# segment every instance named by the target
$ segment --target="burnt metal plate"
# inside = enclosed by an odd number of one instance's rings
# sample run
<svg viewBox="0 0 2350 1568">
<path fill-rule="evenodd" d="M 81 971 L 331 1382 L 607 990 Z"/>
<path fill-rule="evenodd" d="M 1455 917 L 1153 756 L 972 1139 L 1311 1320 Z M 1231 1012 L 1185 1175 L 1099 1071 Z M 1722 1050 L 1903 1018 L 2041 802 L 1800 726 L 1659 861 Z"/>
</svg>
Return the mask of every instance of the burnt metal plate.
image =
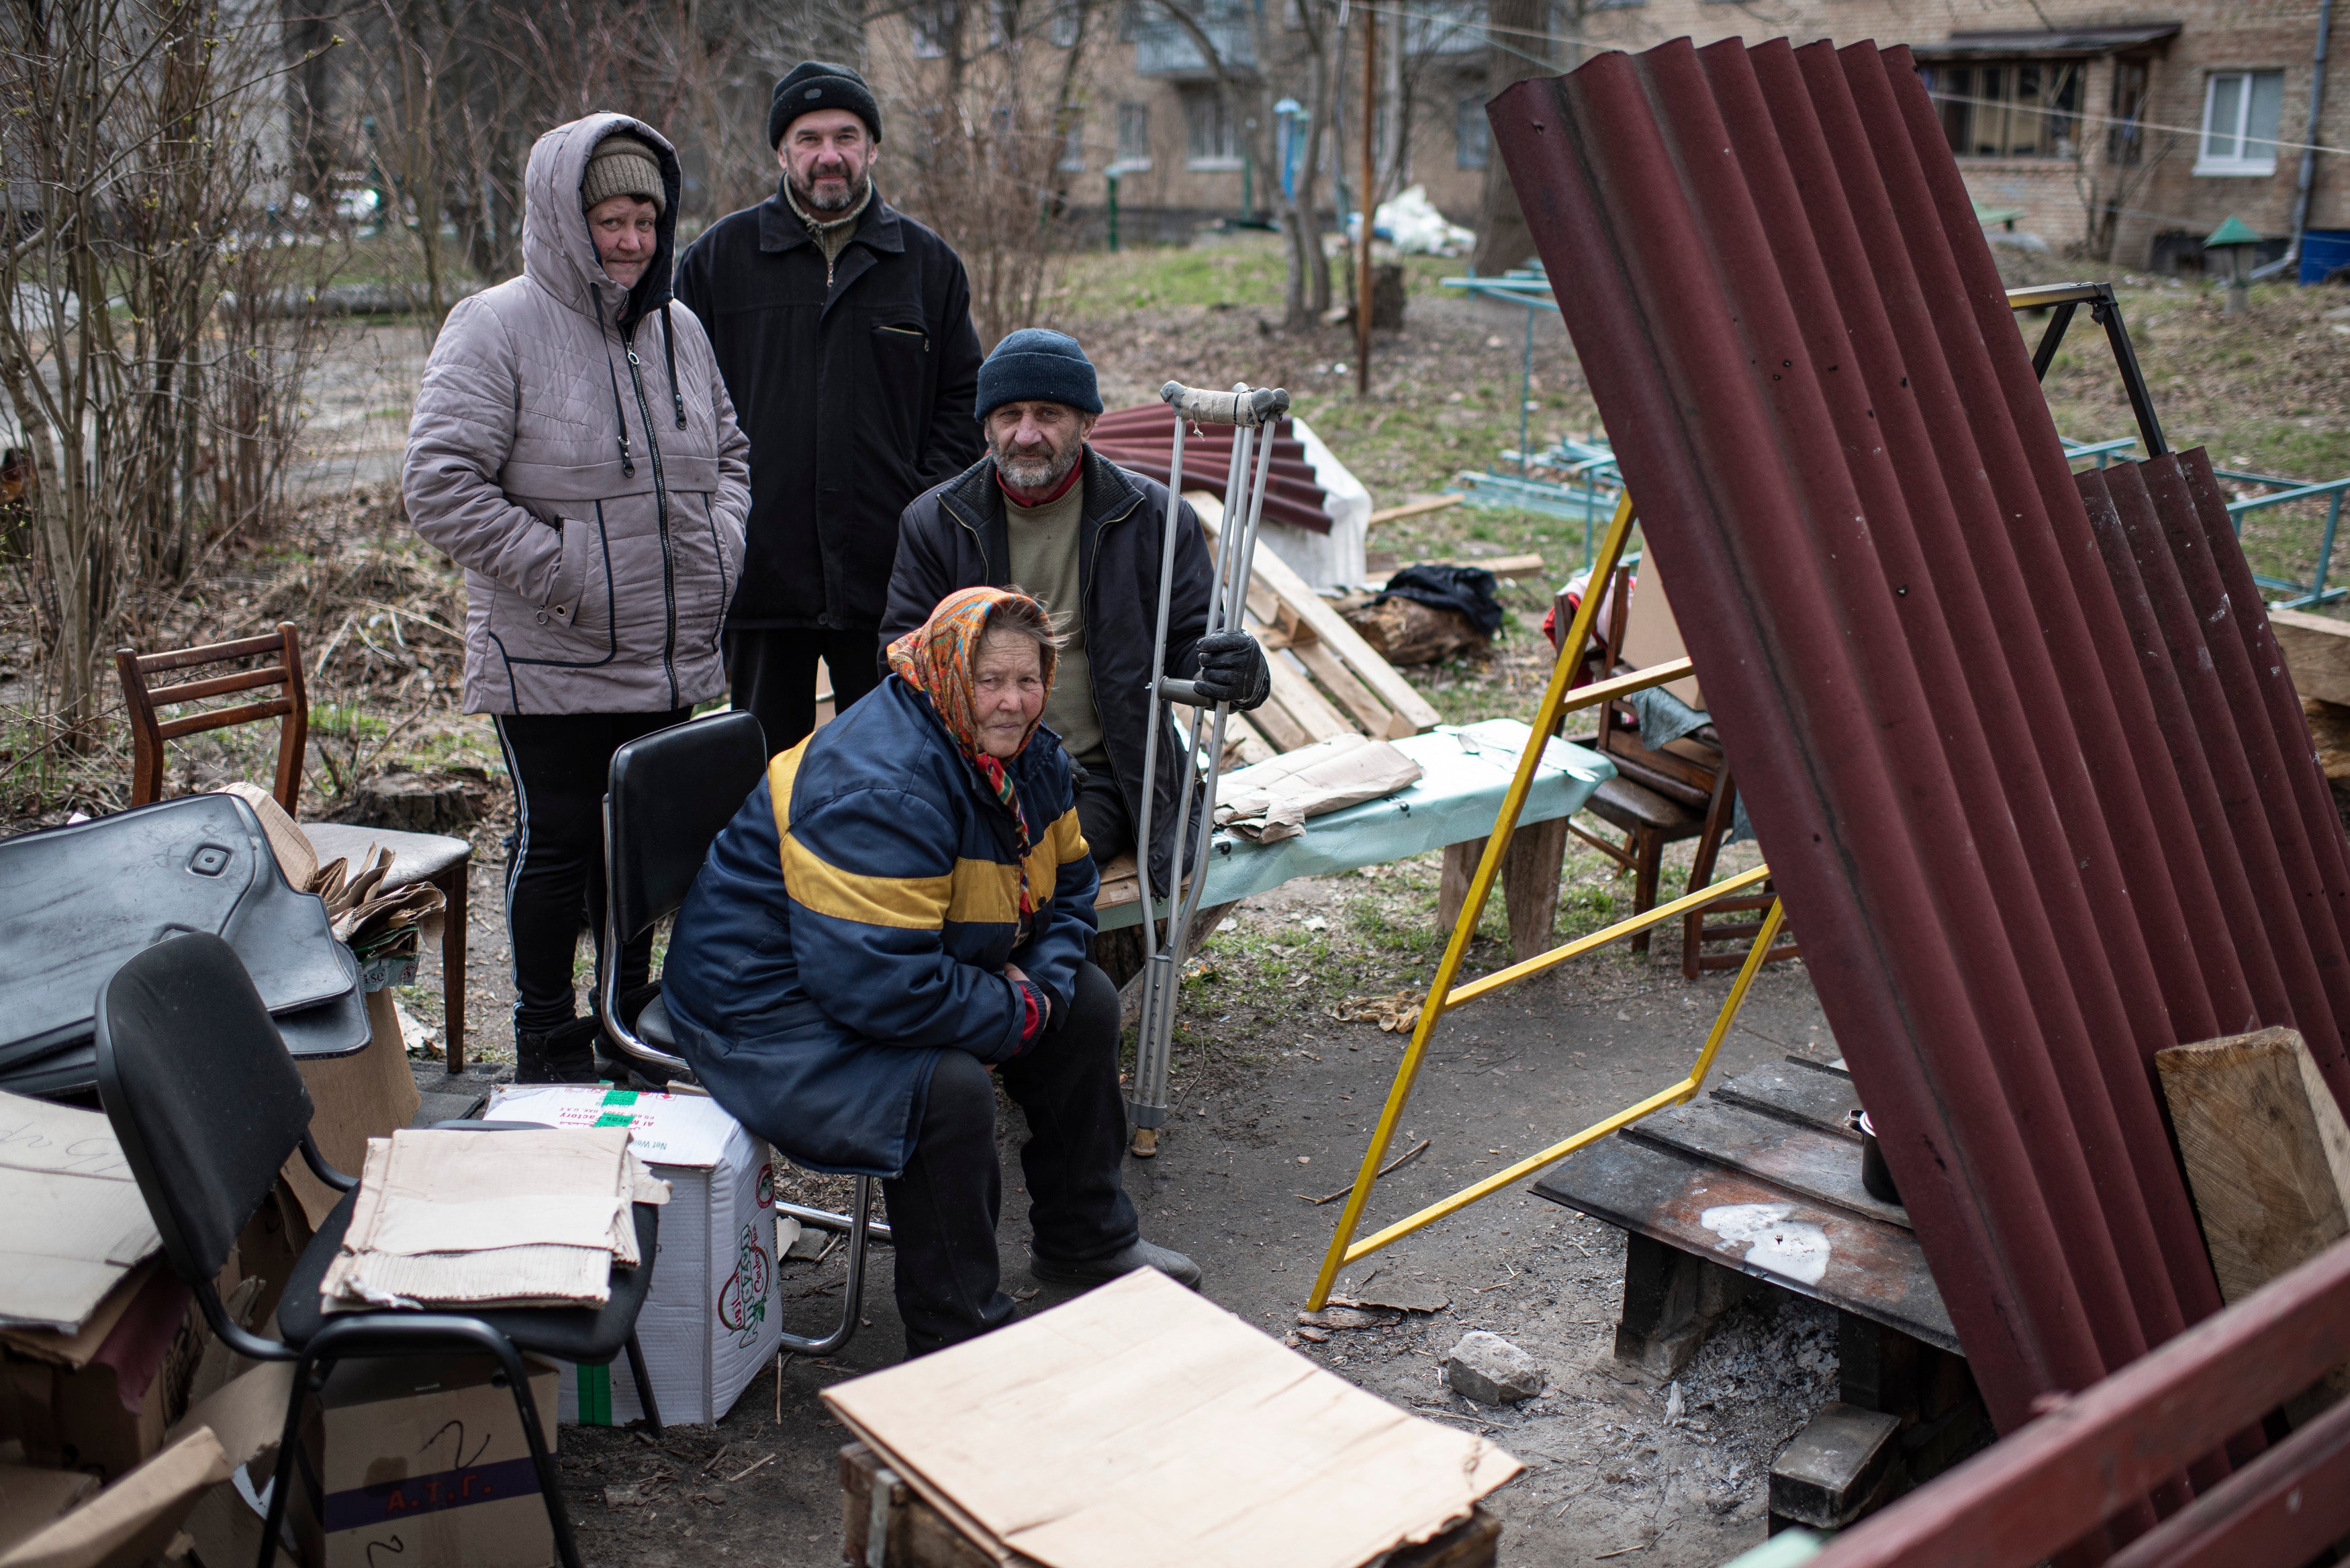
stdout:
<svg viewBox="0 0 2350 1568">
<path fill-rule="evenodd" d="M 1800 1126 L 1735 1106 L 1698 1102 L 1650 1116 L 1624 1133 L 1625 1137 L 1762 1179 L 1792 1193 L 1908 1231 L 1911 1229 L 1905 1209 L 1870 1196 L 1862 1181 L 1862 1146 L 1813 1127 Z"/>
<path fill-rule="evenodd" d="M 1766 1180 L 1619 1135 L 1573 1155 L 1533 1185 L 1534 1193 L 1602 1220 L 1855 1314 L 1956 1354 L 1962 1354 L 1953 1325 L 1912 1231 L 1803 1197 Z"/>
<path fill-rule="evenodd" d="M 1848 1073 L 1824 1064 L 1789 1059 L 1746 1073 L 1710 1091 L 1711 1099 L 1757 1111 L 1848 1140 L 1857 1149 L 1860 1135 L 1848 1125 L 1850 1114 L 1861 1106 Z"/>
</svg>

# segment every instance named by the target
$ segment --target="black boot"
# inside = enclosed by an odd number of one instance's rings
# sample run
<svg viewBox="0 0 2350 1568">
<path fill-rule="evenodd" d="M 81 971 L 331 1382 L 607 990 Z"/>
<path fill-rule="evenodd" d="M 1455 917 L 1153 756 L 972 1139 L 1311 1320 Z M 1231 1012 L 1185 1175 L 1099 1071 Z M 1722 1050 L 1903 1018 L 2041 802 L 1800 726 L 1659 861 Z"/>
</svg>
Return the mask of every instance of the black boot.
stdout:
<svg viewBox="0 0 2350 1568">
<path fill-rule="evenodd" d="M 516 1032 L 517 1065 L 514 1081 L 517 1084 L 592 1084 L 599 1081 L 593 1045 L 599 1030 L 594 1018 L 572 1019 L 548 1032 L 537 1033 Z"/>
</svg>

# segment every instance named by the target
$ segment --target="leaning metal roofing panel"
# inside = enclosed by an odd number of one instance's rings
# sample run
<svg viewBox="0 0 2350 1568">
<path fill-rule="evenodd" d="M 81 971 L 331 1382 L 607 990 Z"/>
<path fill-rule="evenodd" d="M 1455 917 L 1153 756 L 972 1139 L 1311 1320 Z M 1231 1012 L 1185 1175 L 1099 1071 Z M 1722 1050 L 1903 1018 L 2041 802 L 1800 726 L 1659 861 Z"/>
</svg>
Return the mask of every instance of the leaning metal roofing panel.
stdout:
<svg viewBox="0 0 2350 1568">
<path fill-rule="evenodd" d="M 2163 1120 L 2150 1058 L 2160 1047 L 2272 1023 L 2298 1025 L 2348 1104 L 2350 857 L 2258 598 L 2199 453 L 2073 475 L 1932 105 L 1905 49 L 1679 41 L 1640 55 L 1602 54 L 1567 78 L 1518 83 L 1490 115 L 1652 548 L 1678 589 L 1716 611 L 1680 618 L 1725 745 L 1821 994 L 1998 1424 L 2015 1427 L 2039 1392 L 2080 1388 L 2218 1308 L 2218 1293 Z"/>
</svg>

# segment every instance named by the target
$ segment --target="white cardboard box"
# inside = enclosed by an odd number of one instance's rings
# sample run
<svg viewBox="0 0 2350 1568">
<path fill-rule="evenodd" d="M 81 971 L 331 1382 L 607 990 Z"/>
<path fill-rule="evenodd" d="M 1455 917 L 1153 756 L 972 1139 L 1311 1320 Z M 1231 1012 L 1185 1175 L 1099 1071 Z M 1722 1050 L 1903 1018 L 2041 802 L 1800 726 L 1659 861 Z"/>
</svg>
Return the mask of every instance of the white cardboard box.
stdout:
<svg viewBox="0 0 2350 1568">
<path fill-rule="evenodd" d="M 484 1118 L 576 1127 L 629 1126 L 638 1156 L 672 1185 L 672 1198 L 660 1212 L 659 1245 L 650 1289 L 637 1328 L 664 1423 L 713 1423 L 723 1417 L 775 1352 L 778 1338 L 773 1167 L 769 1148 L 707 1096 L 649 1094 L 589 1085 L 506 1085 L 494 1092 Z M 557 1417 L 564 1424 L 625 1425 L 643 1413 L 624 1355 L 606 1368 L 564 1366 Z"/>
</svg>

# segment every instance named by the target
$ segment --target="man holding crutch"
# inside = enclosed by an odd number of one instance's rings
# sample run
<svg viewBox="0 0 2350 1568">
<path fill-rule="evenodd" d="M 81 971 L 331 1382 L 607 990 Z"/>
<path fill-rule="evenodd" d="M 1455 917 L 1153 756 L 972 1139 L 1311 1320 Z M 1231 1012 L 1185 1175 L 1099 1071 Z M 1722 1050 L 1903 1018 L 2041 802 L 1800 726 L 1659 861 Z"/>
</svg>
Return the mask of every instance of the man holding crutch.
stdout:
<svg viewBox="0 0 2350 1568">
<path fill-rule="evenodd" d="M 881 631 L 884 644 L 920 626 L 945 595 L 967 587 L 1016 587 L 1045 603 L 1067 644 L 1044 720 L 1082 770 L 1076 804 L 1080 825 L 1097 866 L 1136 848 L 1150 720 L 1149 693 L 1170 498 L 1164 486 L 1095 454 L 1086 440 L 1102 410 L 1094 367 L 1074 337 L 1035 327 L 1008 335 L 979 369 L 977 409 L 989 452 L 961 475 L 919 496 L 905 510 Z M 1266 700 L 1271 677 L 1263 650 L 1243 630 L 1207 634 L 1213 564 L 1196 513 L 1179 499 L 1164 673 L 1194 680 L 1201 695 L 1248 711 Z M 1180 767 L 1156 769 L 1149 872 L 1154 888 L 1172 886 Z M 1161 720 L 1160 751 L 1179 756 L 1172 722 Z"/>
</svg>

